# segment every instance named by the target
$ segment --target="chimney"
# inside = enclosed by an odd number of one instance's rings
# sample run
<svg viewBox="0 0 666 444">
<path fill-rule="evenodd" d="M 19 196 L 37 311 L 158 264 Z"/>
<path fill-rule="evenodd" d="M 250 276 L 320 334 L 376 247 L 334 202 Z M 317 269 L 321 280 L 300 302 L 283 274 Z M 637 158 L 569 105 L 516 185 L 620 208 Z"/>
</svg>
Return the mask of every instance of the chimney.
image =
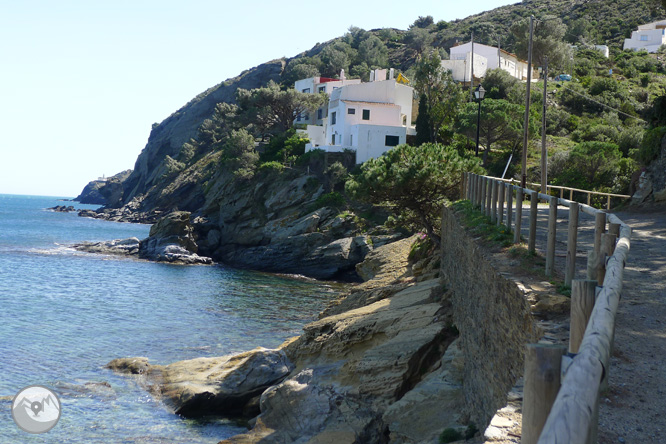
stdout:
<svg viewBox="0 0 666 444">
<path fill-rule="evenodd" d="M 369 82 L 374 82 L 375 80 L 375 74 L 374 70 L 371 70 L 370 73 Z"/>
<path fill-rule="evenodd" d="M 345 76 L 344 69 L 341 69 L 340 76 L 340 80 L 344 82 L 346 80 Z"/>
<path fill-rule="evenodd" d="M 389 80 L 393 80 L 394 78 L 394 68 L 390 68 L 389 75 Z"/>
</svg>

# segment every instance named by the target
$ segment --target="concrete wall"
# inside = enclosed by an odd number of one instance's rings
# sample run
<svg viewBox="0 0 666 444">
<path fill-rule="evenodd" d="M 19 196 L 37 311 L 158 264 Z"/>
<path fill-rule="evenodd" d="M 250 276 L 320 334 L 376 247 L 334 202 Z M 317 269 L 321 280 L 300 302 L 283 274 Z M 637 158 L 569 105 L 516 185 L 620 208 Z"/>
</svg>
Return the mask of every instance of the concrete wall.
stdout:
<svg viewBox="0 0 666 444">
<path fill-rule="evenodd" d="M 514 282 L 496 271 L 492 264 L 492 260 L 460 224 L 455 213 L 445 207 L 443 212 L 442 229 L 442 274 L 446 285 L 453 293 L 452 299 L 454 320 L 460 332 L 461 349 L 464 356 L 464 371 L 463 391 L 466 402 L 465 408 L 480 430 L 484 430 L 497 410 L 506 404 L 506 395 L 523 372 L 525 344 L 536 341 L 537 330 L 530 311 L 530 307 L 523 293 Z"/>
</svg>

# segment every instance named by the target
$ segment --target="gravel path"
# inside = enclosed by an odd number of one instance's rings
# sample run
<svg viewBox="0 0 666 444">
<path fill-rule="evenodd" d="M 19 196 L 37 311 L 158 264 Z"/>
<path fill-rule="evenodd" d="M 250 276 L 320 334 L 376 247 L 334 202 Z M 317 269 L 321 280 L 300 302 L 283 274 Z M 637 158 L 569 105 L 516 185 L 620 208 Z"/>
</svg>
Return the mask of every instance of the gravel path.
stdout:
<svg viewBox="0 0 666 444">
<path fill-rule="evenodd" d="M 620 212 L 616 215 L 633 228 L 631 248 L 625 272 L 622 297 L 618 310 L 614 351 L 610 369 L 610 391 L 602 399 L 600 411 L 599 442 L 604 444 L 617 443 L 666 443 L 666 210 L 662 208 L 646 212 Z"/>
<path fill-rule="evenodd" d="M 629 210 L 616 213 L 619 218 L 632 227 L 631 248 L 625 269 L 623 291 L 616 320 L 615 347 L 611 361 L 608 393 L 602 394 L 600 409 L 599 440 L 600 444 L 623 443 L 634 444 L 666 443 L 666 207 L 654 207 L 648 210 Z M 587 255 L 593 244 L 594 218 L 580 212 L 576 263 L 576 278 L 585 278 Z M 555 272 L 555 277 L 562 280 L 566 257 L 566 244 L 568 220 L 568 209 L 560 207 L 558 213 Z M 545 251 L 547 227 L 547 205 L 540 204 L 539 209 L 536 246 L 541 252 Z M 527 240 L 529 223 L 529 202 L 525 202 L 523 209 L 522 235 Z"/>
</svg>

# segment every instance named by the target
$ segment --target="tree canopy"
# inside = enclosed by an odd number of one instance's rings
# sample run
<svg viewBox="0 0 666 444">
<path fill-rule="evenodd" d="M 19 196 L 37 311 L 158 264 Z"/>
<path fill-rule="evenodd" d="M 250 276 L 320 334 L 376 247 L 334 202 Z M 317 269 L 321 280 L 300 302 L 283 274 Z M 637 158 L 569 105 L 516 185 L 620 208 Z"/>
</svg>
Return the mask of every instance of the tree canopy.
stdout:
<svg viewBox="0 0 666 444">
<path fill-rule="evenodd" d="M 254 125 L 260 134 L 277 134 L 292 128 L 294 120 L 299 113 L 313 113 L 319 107 L 325 103 L 325 95 L 319 94 L 302 93 L 293 89 L 281 90 L 279 85 L 272 81 L 265 87 L 251 90 L 237 89 L 236 97 L 241 115 L 248 124 Z"/>
<path fill-rule="evenodd" d="M 440 129 L 451 127 L 465 96 L 460 85 L 454 82 L 449 71 L 442 69 L 440 56 L 436 51 L 432 51 L 427 57 L 422 58 L 417 65 L 415 77 L 415 88 L 419 95 L 420 99 L 424 101 L 424 105 L 419 104 L 419 114 L 425 109 L 428 118 L 419 120 L 420 132 L 424 126 L 428 136 L 427 140 L 434 143 L 440 141 Z"/>
<path fill-rule="evenodd" d="M 534 22 L 532 53 L 532 59 L 534 66 L 544 66 L 546 56 L 548 59 L 548 63 L 551 68 L 562 68 L 569 59 L 569 50 L 567 45 L 564 40 L 564 37 L 567 32 L 567 27 L 559 17 L 549 16 L 545 16 Z M 517 22 L 511 27 L 511 31 L 516 41 L 515 46 L 517 55 L 527 61 L 528 56 L 529 40 L 529 17 Z"/>
<path fill-rule="evenodd" d="M 346 190 L 351 196 L 364 201 L 387 207 L 396 215 L 396 223 L 414 230 L 424 230 L 431 239 L 439 246 L 440 240 L 436 229 L 445 200 L 458 198 L 462 172 L 469 171 L 481 173 L 482 170 L 476 158 L 461 154 L 452 147 L 439 144 L 427 143 L 417 147 L 406 145 L 401 145 L 390 150 L 380 157 L 365 162 L 361 167 L 361 171 L 346 182 Z"/>
</svg>

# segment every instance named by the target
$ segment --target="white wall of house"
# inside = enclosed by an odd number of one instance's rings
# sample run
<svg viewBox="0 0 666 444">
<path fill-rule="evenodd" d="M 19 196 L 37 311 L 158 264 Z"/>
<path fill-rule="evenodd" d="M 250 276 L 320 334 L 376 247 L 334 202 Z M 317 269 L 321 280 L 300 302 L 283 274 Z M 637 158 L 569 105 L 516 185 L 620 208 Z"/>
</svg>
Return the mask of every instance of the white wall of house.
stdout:
<svg viewBox="0 0 666 444">
<path fill-rule="evenodd" d="M 666 44 L 666 20 L 664 20 L 644 25 L 640 25 L 637 31 L 633 31 L 630 39 L 625 39 L 623 49 L 639 50 L 644 49 L 651 53 L 655 53 L 661 45 Z"/>
<path fill-rule="evenodd" d="M 456 56 L 461 58 L 458 58 L 450 60 L 444 60 L 440 63 L 444 69 L 451 71 L 452 76 L 455 81 L 469 83 L 472 73 L 471 52 L 461 54 Z M 488 60 L 483 56 L 479 54 L 475 54 L 474 59 L 474 75 L 475 79 L 484 77 L 488 68 Z"/>
<path fill-rule="evenodd" d="M 402 127 L 371 125 L 354 125 L 351 129 L 351 133 L 355 141 L 356 163 L 360 164 L 372 158 L 377 158 L 394 146 L 406 143 L 406 128 Z"/>
<path fill-rule="evenodd" d="M 487 61 L 487 70 L 501 68 L 519 80 L 527 80 L 527 62 L 519 59 L 517 56 L 506 51 L 490 46 L 478 43 L 474 43 L 474 47 L 475 65 L 477 56 L 483 56 Z M 465 60 L 471 53 L 471 41 L 460 45 L 450 48 L 450 60 Z M 475 78 L 484 76 L 477 75 L 475 66 Z M 536 79 L 535 74 L 532 79 Z"/>
</svg>

